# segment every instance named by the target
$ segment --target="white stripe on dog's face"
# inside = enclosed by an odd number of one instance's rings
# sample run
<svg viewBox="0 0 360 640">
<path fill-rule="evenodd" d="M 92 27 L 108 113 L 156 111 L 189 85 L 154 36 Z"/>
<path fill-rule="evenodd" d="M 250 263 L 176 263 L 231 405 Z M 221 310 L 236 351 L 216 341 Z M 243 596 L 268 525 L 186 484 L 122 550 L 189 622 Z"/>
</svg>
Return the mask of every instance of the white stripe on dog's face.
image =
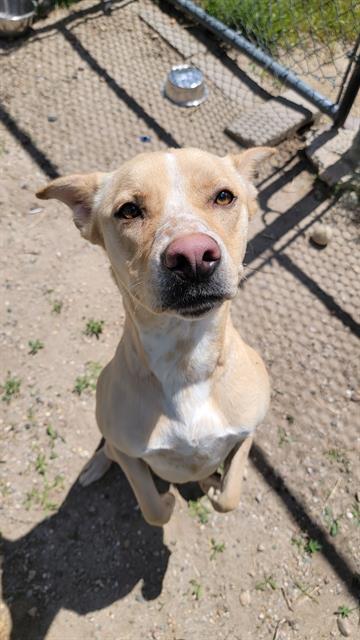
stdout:
<svg viewBox="0 0 360 640">
<path fill-rule="evenodd" d="M 216 240 L 219 244 L 223 244 L 217 235 L 211 232 L 211 229 L 201 217 L 196 212 L 191 203 L 191 198 L 188 197 L 186 189 L 185 177 L 182 173 L 174 153 L 167 153 L 165 157 L 166 163 L 166 168 L 170 184 L 170 189 L 165 201 L 164 208 L 159 221 L 159 226 L 155 235 L 153 251 L 153 257 L 157 261 L 162 253 L 173 240 L 184 235 L 195 233 L 204 233 Z"/>
</svg>

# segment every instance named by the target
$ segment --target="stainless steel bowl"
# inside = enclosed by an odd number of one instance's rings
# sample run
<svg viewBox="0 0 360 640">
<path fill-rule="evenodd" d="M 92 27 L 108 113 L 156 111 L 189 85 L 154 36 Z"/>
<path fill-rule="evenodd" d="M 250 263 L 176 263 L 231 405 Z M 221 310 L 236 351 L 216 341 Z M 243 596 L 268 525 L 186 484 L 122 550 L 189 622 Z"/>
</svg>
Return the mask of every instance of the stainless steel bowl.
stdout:
<svg viewBox="0 0 360 640">
<path fill-rule="evenodd" d="M 164 93 L 166 97 L 179 106 L 190 107 L 197 106 L 206 100 L 208 93 L 203 74 L 201 70 L 194 66 L 186 65 L 179 65 L 172 68 L 167 77 L 164 89 Z"/>
<path fill-rule="evenodd" d="M 22 33 L 32 25 L 35 13 L 35 8 L 33 0 L 0 0 L 0 36 L 15 36 Z"/>
</svg>

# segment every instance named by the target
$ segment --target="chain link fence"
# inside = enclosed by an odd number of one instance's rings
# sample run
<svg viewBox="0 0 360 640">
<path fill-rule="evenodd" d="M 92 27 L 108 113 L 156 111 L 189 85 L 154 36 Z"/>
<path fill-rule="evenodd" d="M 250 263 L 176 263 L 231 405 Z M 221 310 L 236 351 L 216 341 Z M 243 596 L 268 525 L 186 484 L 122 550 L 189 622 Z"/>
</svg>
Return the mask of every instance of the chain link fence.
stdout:
<svg viewBox="0 0 360 640">
<path fill-rule="evenodd" d="M 356 95 L 359 83 L 360 0 L 199 0 L 195 3 L 188 0 L 174 0 L 168 3 L 184 13 L 196 23 L 210 30 L 220 41 L 250 57 L 246 70 L 265 90 L 281 93 L 280 81 L 292 87 L 336 120 L 343 118 L 342 112 L 347 105 L 342 104 L 342 99 L 352 102 Z M 243 70 L 244 62 L 241 58 L 236 61 Z M 351 88 L 346 96 L 346 89 L 351 81 Z"/>
</svg>

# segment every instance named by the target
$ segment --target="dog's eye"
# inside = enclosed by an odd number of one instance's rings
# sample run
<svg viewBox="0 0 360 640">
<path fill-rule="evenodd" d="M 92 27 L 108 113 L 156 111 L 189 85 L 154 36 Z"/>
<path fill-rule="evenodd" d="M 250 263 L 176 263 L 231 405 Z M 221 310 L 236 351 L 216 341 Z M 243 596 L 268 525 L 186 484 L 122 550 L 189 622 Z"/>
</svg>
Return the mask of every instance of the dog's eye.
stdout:
<svg viewBox="0 0 360 640">
<path fill-rule="evenodd" d="M 215 199 L 215 204 L 222 206 L 224 206 L 228 205 L 232 203 L 235 197 L 230 191 L 226 190 L 221 190 L 217 195 Z"/>
<path fill-rule="evenodd" d="M 141 216 L 142 214 L 141 208 L 134 202 L 127 202 L 120 207 L 114 214 L 114 217 L 119 219 L 132 219 Z"/>
</svg>

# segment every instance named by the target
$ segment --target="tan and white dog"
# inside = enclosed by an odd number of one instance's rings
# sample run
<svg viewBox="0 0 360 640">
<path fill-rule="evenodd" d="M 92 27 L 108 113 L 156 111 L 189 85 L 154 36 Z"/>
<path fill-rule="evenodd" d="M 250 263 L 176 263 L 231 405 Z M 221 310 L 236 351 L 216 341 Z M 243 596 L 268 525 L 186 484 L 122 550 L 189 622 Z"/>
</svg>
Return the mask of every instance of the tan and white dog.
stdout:
<svg viewBox="0 0 360 640">
<path fill-rule="evenodd" d="M 100 478 L 114 461 L 120 465 L 129 480 L 145 518 L 149 523 L 160 526 L 169 520 L 176 500 L 172 493 L 159 494 L 150 470 L 171 483 L 198 481 L 218 511 L 232 510 L 238 505 L 243 475 L 255 428 L 263 420 L 269 404 L 269 381 L 263 362 L 256 352 L 244 343 L 233 326 L 229 312 L 231 299 L 235 298 L 242 275 L 249 217 L 256 208 L 256 191 L 251 182 L 255 164 L 275 151 L 269 148 L 254 148 L 237 155 L 220 157 L 195 149 L 180 149 L 139 155 L 112 173 L 96 173 L 57 178 L 37 194 L 40 199 L 56 198 L 72 208 L 75 224 L 86 239 L 103 247 L 108 254 L 115 279 L 122 294 L 126 313 L 124 331 L 114 357 L 101 373 L 97 386 L 96 418 L 106 443 L 92 458 L 79 479 L 84 486 Z M 224 461 L 222 477 L 215 472 Z"/>
</svg>

